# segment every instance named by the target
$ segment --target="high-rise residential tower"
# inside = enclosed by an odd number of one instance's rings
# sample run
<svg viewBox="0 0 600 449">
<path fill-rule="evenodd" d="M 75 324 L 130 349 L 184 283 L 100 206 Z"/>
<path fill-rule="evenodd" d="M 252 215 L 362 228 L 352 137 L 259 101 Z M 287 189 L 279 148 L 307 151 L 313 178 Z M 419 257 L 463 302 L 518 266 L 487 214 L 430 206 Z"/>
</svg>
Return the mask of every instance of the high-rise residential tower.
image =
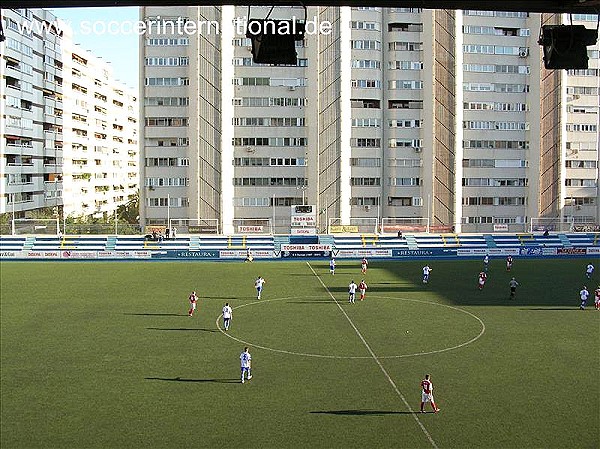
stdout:
<svg viewBox="0 0 600 449">
<path fill-rule="evenodd" d="M 75 45 L 70 30 L 50 12 L 42 9 L 3 10 L 2 17 L 7 40 L 1 44 L 0 79 L 2 86 L 0 136 L 0 213 L 11 213 L 23 217 L 39 209 L 52 208 L 56 215 L 94 215 L 112 213 L 119 205 L 124 204 L 137 194 L 139 178 L 139 130 L 137 92 L 115 79 L 110 63 Z"/>
<path fill-rule="evenodd" d="M 411 8 L 339 7 L 307 8 L 305 20 L 315 22 L 317 31 L 297 43 L 298 63 L 293 66 L 270 66 L 252 62 L 252 43 L 237 26 L 249 16 L 247 7 L 141 8 L 141 19 L 157 23 L 140 41 L 143 136 L 142 217 L 145 224 L 164 224 L 168 220 L 216 220 L 224 233 L 240 232 L 240 224 L 270 220 L 276 232 L 290 232 L 290 205 L 309 204 L 317 207 L 319 231 L 325 231 L 327 222 L 365 226 L 388 224 L 386 231 L 411 220 L 441 231 L 483 232 L 496 230 L 525 231 L 533 224 L 548 225 L 565 219 L 588 223 L 598 223 L 598 44 L 589 48 L 590 68 L 584 71 L 551 71 L 544 69 L 538 35 L 542 24 L 565 22 L 563 16 L 508 12 L 425 10 Z M 275 19 L 305 18 L 303 8 L 279 7 L 269 15 Z M 251 8 L 251 18 L 265 18 L 270 9 Z M 596 16 L 576 16 L 575 20 L 592 27 Z M 178 23 L 190 23 L 191 32 L 176 29 Z"/>
</svg>

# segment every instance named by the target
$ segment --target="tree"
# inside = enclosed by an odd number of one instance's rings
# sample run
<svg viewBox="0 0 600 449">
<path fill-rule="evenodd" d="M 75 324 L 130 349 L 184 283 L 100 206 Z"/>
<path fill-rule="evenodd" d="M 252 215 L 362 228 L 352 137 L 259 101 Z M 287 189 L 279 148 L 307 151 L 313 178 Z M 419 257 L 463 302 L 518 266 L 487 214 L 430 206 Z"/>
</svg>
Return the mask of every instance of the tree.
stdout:
<svg viewBox="0 0 600 449">
<path fill-rule="evenodd" d="M 124 221 L 130 224 L 139 224 L 139 189 L 135 194 L 131 196 L 126 204 L 118 206 L 117 211 L 117 216 L 120 221 Z"/>
</svg>

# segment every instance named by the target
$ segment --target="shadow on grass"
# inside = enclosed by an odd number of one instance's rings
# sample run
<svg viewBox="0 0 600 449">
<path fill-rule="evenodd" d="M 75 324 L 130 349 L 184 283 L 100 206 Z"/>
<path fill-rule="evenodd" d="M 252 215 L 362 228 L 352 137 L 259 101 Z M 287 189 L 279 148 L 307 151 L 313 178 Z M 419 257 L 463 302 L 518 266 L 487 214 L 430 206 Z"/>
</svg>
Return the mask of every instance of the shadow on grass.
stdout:
<svg viewBox="0 0 600 449">
<path fill-rule="evenodd" d="M 143 316 L 188 316 L 188 314 L 187 313 L 183 314 L 169 313 L 124 313 L 124 315 Z"/>
<path fill-rule="evenodd" d="M 150 377 L 146 377 L 145 380 L 153 380 L 173 382 L 180 382 L 203 383 L 209 382 L 216 383 L 240 383 L 240 378 L 230 379 L 200 379 L 184 378 L 178 377 L 172 378 Z"/>
<path fill-rule="evenodd" d="M 310 414 L 325 414 L 349 416 L 367 416 L 371 415 L 375 416 L 386 415 L 401 414 L 410 415 L 414 412 L 404 411 L 394 411 L 376 410 L 372 410 L 356 409 L 354 410 L 340 410 L 318 411 L 311 411 Z"/>
<path fill-rule="evenodd" d="M 580 310 L 578 306 L 568 308 L 566 307 L 544 307 L 526 308 L 522 308 L 519 310 L 524 310 L 545 311 L 578 311 Z"/>
<path fill-rule="evenodd" d="M 195 328 L 163 328 L 149 327 L 148 330 L 172 331 L 188 331 L 207 332 L 220 332 L 216 329 Z"/>
<path fill-rule="evenodd" d="M 423 296 L 434 295 L 458 306 L 498 306 L 519 308 L 523 310 L 578 310 L 579 302 L 579 292 L 583 285 L 598 285 L 600 280 L 596 274 L 590 281 L 583 276 L 588 259 L 562 259 L 558 258 L 542 259 L 527 259 L 527 257 L 516 257 L 512 270 L 506 272 L 504 257 L 491 259 L 489 267 L 485 287 L 482 292 L 477 289 L 477 277 L 483 266 L 482 261 L 473 259 L 437 260 L 431 261 L 432 274 L 428 284 L 422 284 L 421 279 L 422 267 L 428 262 L 424 261 L 400 261 L 396 262 L 384 261 L 376 263 L 377 269 L 387 271 L 388 278 L 378 284 L 389 282 L 392 284 L 380 286 L 373 282 L 368 291 L 372 295 L 392 293 L 398 295 L 423 292 Z M 509 283 L 513 276 L 518 283 L 516 300 L 509 300 Z M 398 288 L 393 287 L 399 282 Z M 346 290 L 340 287 L 338 291 Z"/>
</svg>

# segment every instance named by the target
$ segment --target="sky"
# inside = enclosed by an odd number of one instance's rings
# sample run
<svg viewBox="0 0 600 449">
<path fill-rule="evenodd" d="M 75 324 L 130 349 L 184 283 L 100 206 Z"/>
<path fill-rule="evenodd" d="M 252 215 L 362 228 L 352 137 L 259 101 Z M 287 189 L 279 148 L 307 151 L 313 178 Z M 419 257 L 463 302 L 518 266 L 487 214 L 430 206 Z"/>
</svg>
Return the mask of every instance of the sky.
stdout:
<svg viewBox="0 0 600 449">
<path fill-rule="evenodd" d="M 131 87 L 137 89 L 139 84 L 138 75 L 138 56 L 139 52 L 138 43 L 139 35 L 133 32 L 127 32 L 129 24 L 139 21 L 139 7 L 116 7 L 114 8 L 57 8 L 49 10 L 56 16 L 69 23 L 73 31 L 73 41 L 85 49 L 90 50 L 93 54 L 111 62 L 114 77 Z"/>
</svg>

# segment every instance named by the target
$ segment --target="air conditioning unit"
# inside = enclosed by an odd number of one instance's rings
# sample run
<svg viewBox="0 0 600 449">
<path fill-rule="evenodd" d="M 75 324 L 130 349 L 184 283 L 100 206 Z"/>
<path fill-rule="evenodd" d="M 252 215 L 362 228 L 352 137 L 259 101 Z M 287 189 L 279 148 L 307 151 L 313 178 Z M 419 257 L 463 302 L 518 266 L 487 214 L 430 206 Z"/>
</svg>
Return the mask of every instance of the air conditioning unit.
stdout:
<svg viewBox="0 0 600 449">
<path fill-rule="evenodd" d="M 519 48 L 519 57 L 524 58 L 528 56 L 529 54 L 529 49 L 525 47 L 521 47 L 523 48 Z"/>
<path fill-rule="evenodd" d="M 576 208 L 576 210 L 581 210 L 582 208 L 582 206 L 581 205 L 577 205 Z"/>
<path fill-rule="evenodd" d="M 365 207 L 364 205 L 364 210 L 367 211 L 367 212 L 371 210 L 371 206 L 370 205 L 366 205 Z"/>
<path fill-rule="evenodd" d="M 296 90 L 296 86 L 288 86 L 289 91 L 294 91 Z"/>
<path fill-rule="evenodd" d="M 251 147 L 247 147 L 246 150 L 246 152 L 250 153 L 254 153 L 255 151 L 255 149 Z"/>
<path fill-rule="evenodd" d="M 416 153 L 420 153 L 422 152 L 422 148 L 418 147 L 414 148 L 414 150 Z"/>
<path fill-rule="evenodd" d="M 252 46 L 248 46 L 246 47 L 247 51 L 252 52 Z"/>
<path fill-rule="evenodd" d="M 575 94 L 574 96 L 573 94 L 573 99 L 579 99 L 580 97 L 580 95 L 579 94 Z"/>
</svg>

